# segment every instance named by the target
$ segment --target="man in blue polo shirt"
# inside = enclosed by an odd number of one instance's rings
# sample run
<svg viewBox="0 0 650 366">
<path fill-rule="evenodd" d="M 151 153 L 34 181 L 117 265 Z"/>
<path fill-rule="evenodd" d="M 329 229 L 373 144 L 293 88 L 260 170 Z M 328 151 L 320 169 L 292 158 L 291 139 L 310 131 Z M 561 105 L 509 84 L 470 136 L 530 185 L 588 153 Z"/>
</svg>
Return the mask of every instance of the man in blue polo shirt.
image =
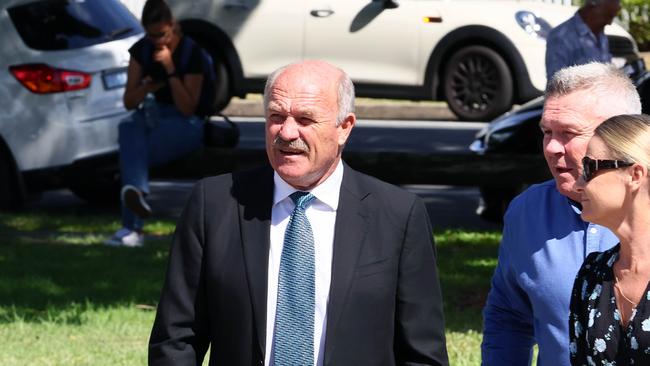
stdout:
<svg viewBox="0 0 650 366">
<path fill-rule="evenodd" d="M 538 366 L 561 366 L 570 364 L 569 354 L 568 319 L 571 290 L 577 271 L 589 253 L 608 249 L 619 241 L 607 228 L 581 221 L 579 196 L 574 190 L 574 185 L 582 169 L 581 161 L 594 130 L 603 120 L 615 115 L 640 113 L 641 107 L 638 93 L 628 77 L 611 64 L 591 63 L 562 69 L 556 73 L 547 85 L 543 116 L 540 125 L 544 135 L 543 152 L 554 179 L 531 187 L 513 200 L 505 214 L 503 236 L 499 251 L 499 258 L 484 312 L 484 328 L 482 348 L 483 366 L 509 366 L 530 365 L 534 343 L 539 347 Z"/>
<path fill-rule="evenodd" d="M 587 0 L 583 6 L 569 19 L 552 30 L 547 38 L 546 59 L 546 68 L 547 80 L 550 80 L 554 73 L 564 67 L 583 64 L 594 61 L 607 63 L 611 62 L 612 56 L 610 52 L 607 38 L 604 32 L 605 26 L 612 23 L 621 8 L 620 0 Z"/>
</svg>

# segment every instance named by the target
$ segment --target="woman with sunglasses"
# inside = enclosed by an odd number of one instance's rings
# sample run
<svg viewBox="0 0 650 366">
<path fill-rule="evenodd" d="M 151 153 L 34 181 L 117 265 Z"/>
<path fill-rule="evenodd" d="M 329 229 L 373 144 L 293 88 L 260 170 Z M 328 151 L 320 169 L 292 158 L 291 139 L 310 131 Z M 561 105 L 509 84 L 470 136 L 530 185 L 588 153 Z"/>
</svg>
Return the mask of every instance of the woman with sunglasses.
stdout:
<svg viewBox="0 0 650 366">
<path fill-rule="evenodd" d="M 572 293 L 569 319 L 571 364 L 576 365 L 650 365 L 650 228 L 650 182 L 648 168 L 650 164 L 650 117 L 645 115 L 622 115 L 608 119 L 598 127 L 589 143 L 586 155 L 583 159 L 583 174 L 576 184 L 576 189 L 581 195 L 582 219 L 608 227 L 620 240 L 619 244 L 606 252 L 593 253 L 587 257 L 576 277 Z"/>
<path fill-rule="evenodd" d="M 184 37 L 165 0 L 147 0 L 144 6 L 141 19 L 146 35 L 129 49 L 130 56 L 125 92 L 123 98 L 126 109 L 135 111 L 119 125 L 119 149 L 122 184 L 121 198 L 122 202 L 122 228 L 104 243 L 109 245 L 135 247 L 143 244 L 143 219 L 151 214 L 151 210 L 144 197 L 149 193 L 148 178 L 148 168 L 175 160 L 196 150 L 202 146 L 203 134 L 203 120 L 194 114 L 198 104 L 203 80 L 203 60 L 200 49 L 189 37 Z"/>
</svg>

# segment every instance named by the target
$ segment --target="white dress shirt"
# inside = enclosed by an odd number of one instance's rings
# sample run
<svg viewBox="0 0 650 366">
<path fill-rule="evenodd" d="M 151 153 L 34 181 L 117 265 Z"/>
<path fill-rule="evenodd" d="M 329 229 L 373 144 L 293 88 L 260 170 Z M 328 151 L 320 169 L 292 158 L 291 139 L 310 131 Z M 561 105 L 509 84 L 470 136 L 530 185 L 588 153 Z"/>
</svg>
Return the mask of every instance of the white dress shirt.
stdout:
<svg viewBox="0 0 650 366">
<path fill-rule="evenodd" d="M 319 366 L 323 365 L 323 358 L 326 330 L 327 308 L 331 276 L 334 231 L 340 191 L 343 174 L 343 164 L 339 161 L 335 171 L 322 183 L 310 191 L 316 198 L 306 210 L 306 215 L 310 223 L 314 235 L 315 257 L 315 302 L 314 325 L 314 365 Z M 265 365 L 272 366 L 272 358 L 277 297 L 279 270 L 285 232 L 286 228 L 295 205 L 289 196 L 297 190 L 284 181 L 278 174 L 274 172 L 274 192 L 270 233 L 270 245 L 268 269 L 266 340 Z"/>
</svg>

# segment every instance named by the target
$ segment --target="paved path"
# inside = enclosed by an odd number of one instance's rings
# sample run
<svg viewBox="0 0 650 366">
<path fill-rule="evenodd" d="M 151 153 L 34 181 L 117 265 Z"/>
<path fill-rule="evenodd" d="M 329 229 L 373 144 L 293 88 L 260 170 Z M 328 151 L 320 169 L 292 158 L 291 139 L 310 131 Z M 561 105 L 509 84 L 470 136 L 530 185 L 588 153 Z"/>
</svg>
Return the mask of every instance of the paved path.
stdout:
<svg viewBox="0 0 650 366">
<path fill-rule="evenodd" d="M 355 102 L 355 113 L 359 119 L 389 119 L 412 120 L 457 120 L 457 117 L 450 111 L 445 102 L 397 100 L 393 100 L 362 98 L 357 98 Z M 246 99 L 233 98 L 227 108 L 223 110 L 223 114 L 227 116 L 238 117 L 248 117 L 263 116 L 262 97 L 258 94 L 249 94 Z"/>
<path fill-rule="evenodd" d="M 434 229 L 440 229 L 444 228 L 457 229 L 461 228 L 473 230 L 500 230 L 500 226 L 486 222 L 474 213 L 479 195 L 478 190 L 473 187 L 463 187 L 428 185 L 408 185 L 403 187 L 422 197 L 427 207 Z M 29 212 L 39 212 L 65 214 L 113 214 L 119 218 L 119 207 L 97 207 L 89 205 L 75 196 L 69 190 L 58 190 L 44 193 L 40 200 L 36 200 L 27 204 L 25 210 Z M 151 205 L 156 217 L 177 219 L 180 214 L 189 195 L 193 181 L 155 181 L 150 184 L 152 192 L 148 200 Z"/>
</svg>

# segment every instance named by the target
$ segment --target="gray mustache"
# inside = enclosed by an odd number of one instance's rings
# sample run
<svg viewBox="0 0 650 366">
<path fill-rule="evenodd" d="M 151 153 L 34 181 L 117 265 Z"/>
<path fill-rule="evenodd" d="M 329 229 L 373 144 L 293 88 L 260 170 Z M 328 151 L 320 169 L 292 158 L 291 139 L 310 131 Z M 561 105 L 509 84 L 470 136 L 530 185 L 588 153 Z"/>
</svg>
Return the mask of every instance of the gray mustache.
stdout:
<svg viewBox="0 0 650 366">
<path fill-rule="evenodd" d="M 295 140 L 289 141 L 284 140 L 277 135 L 273 142 L 273 146 L 276 148 L 286 148 L 300 151 L 305 152 L 309 152 L 309 146 L 303 140 L 299 138 Z"/>
</svg>

